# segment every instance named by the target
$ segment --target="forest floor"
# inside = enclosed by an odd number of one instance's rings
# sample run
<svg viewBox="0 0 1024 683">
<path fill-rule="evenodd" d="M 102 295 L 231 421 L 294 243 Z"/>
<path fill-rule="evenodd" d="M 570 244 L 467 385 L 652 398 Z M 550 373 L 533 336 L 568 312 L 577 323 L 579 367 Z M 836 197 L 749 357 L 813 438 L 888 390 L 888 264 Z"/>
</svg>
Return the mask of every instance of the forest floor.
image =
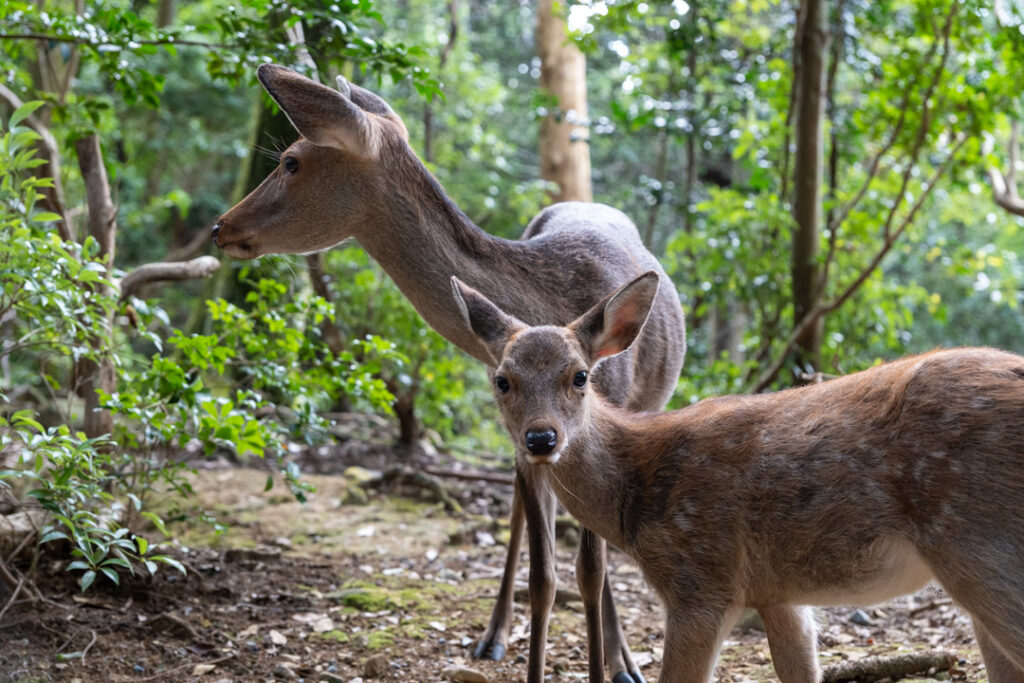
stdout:
<svg viewBox="0 0 1024 683">
<path fill-rule="evenodd" d="M 280 485 L 265 491 L 266 470 L 206 463 L 192 479 L 196 503 L 228 527 L 221 534 L 195 522 L 175 522 L 178 544 L 171 552 L 190 569 L 187 576 L 165 567 L 152 580 L 129 580 L 119 589 L 108 583 L 81 595 L 73 578 L 58 561 L 42 561 L 37 581 L 48 603 L 16 603 L 0 623 L 0 681 L 342 681 L 432 682 L 458 679 L 452 667 L 476 670 L 494 682 L 525 681 L 529 629 L 525 593 L 528 559 L 520 562 L 515 620 L 508 653 L 502 662 L 472 660 L 473 647 L 486 626 L 504 562 L 510 485 L 445 478 L 445 487 L 463 509 L 451 513 L 424 488 L 365 492 L 359 485 L 368 468 L 385 469 L 394 462 L 391 450 L 364 446 L 312 450 L 299 459 L 316 491 L 301 505 Z M 860 612 L 845 608 L 818 610 L 822 664 L 929 648 L 951 649 L 959 660 L 952 670 L 933 674 L 943 680 L 978 681 L 984 674 L 968 620 L 937 587 Z M 633 563 L 615 551 L 608 556 L 613 588 L 627 639 L 648 681 L 658 679 L 662 654 L 662 610 Z M 583 618 L 574 580 L 575 528 L 562 524 L 557 553 L 559 586 L 566 589 L 553 613 L 548 649 L 549 681 L 586 680 L 586 648 Z M 725 642 L 715 679 L 723 681 L 775 681 L 767 642 L 761 630 L 737 627 Z"/>
</svg>

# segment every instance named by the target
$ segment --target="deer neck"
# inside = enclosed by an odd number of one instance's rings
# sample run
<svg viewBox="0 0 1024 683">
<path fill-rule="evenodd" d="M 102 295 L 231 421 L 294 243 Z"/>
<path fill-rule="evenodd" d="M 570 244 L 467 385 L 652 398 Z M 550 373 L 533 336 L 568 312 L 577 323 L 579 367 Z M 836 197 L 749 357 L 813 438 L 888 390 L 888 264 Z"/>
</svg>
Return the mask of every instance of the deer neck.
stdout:
<svg viewBox="0 0 1024 683">
<path fill-rule="evenodd" d="M 454 275 L 491 297 L 497 288 L 506 302 L 511 298 L 522 307 L 530 297 L 515 295 L 522 286 L 522 278 L 516 273 L 503 271 L 513 260 L 504 255 L 523 247 L 520 243 L 493 237 L 473 224 L 446 194 L 438 182 L 410 151 L 407 158 L 402 160 L 402 172 L 391 174 L 385 183 L 381 207 L 355 234 L 356 239 L 387 273 L 428 324 L 446 339 L 485 364 L 492 364 L 490 356 L 472 333 L 464 325 L 451 293 L 450 279 Z"/>
</svg>

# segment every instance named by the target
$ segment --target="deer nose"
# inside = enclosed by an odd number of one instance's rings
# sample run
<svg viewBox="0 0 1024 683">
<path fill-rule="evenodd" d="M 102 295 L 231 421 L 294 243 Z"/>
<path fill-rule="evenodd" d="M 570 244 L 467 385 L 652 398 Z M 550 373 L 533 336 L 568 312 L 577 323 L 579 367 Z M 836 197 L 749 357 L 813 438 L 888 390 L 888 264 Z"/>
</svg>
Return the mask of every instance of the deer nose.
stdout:
<svg viewBox="0 0 1024 683">
<path fill-rule="evenodd" d="M 532 429 L 526 432 L 525 441 L 526 446 L 530 453 L 534 455 L 547 455 L 553 452 L 557 445 L 557 434 L 553 429 L 535 430 Z"/>
<path fill-rule="evenodd" d="M 219 246 L 217 243 L 217 237 L 219 232 L 221 228 L 221 223 L 217 222 L 212 228 L 211 234 L 213 242 L 215 246 Z"/>
</svg>

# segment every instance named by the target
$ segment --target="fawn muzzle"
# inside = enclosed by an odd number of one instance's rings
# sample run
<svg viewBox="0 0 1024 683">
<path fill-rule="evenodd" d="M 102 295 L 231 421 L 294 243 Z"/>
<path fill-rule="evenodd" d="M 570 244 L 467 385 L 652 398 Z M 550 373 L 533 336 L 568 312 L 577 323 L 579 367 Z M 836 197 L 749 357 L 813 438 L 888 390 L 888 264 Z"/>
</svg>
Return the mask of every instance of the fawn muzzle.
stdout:
<svg viewBox="0 0 1024 683">
<path fill-rule="evenodd" d="M 554 451 L 558 444 L 557 433 L 551 428 L 545 429 L 531 429 L 526 432 L 525 439 L 525 444 L 527 449 L 532 455 L 543 456 L 549 455 Z"/>
</svg>

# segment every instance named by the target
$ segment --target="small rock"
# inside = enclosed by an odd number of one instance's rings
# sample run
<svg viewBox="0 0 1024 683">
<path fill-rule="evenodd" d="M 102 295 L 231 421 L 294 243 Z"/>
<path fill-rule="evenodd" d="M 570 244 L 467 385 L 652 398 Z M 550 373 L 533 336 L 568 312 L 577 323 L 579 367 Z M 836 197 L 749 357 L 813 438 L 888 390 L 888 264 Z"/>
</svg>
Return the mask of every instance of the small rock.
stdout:
<svg viewBox="0 0 1024 683">
<path fill-rule="evenodd" d="M 244 566 L 252 566 L 259 562 L 271 562 L 280 559 L 282 551 L 280 547 L 264 545 L 246 548 L 236 548 L 228 550 L 225 554 L 225 561 L 231 563 L 238 563 Z"/>
<path fill-rule="evenodd" d="M 382 474 L 378 471 L 370 470 L 356 466 L 349 466 L 343 473 L 345 478 L 359 486 L 365 485 L 381 479 Z"/>
<path fill-rule="evenodd" d="M 364 506 L 369 504 L 369 497 L 363 489 L 357 486 L 348 486 L 340 499 L 341 505 Z"/>
<path fill-rule="evenodd" d="M 191 676 L 201 676 L 212 671 L 216 668 L 216 664 L 209 664 L 201 663 L 195 665 L 192 671 Z"/>
<path fill-rule="evenodd" d="M 378 654 L 370 657 L 364 662 L 363 671 L 363 675 L 370 679 L 384 674 L 387 670 L 387 657 L 383 654 Z"/>
<path fill-rule="evenodd" d="M 294 680 L 297 676 L 291 669 L 281 664 L 277 664 L 272 670 L 272 673 L 276 678 L 284 680 Z"/>
<path fill-rule="evenodd" d="M 335 674 L 327 672 L 321 672 L 319 675 L 319 681 L 326 683 L 346 683 L 345 679 Z"/>
<path fill-rule="evenodd" d="M 282 646 L 287 643 L 287 638 L 282 634 L 276 630 L 271 630 L 268 635 L 272 643 L 276 645 Z"/>
<path fill-rule="evenodd" d="M 570 672 L 570 667 L 567 661 L 561 659 L 557 659 L 552 662 L 552 670 L 557 674 L 564 674 Z"/>
<path fill-rule="evenodd" d="M 514 664 L 522 664 L 527 663 L 528 659 L 525 654 L 521 653 L 516 655 L 514 659 Z"/>
<path fill-rule="evenodd" d="M 869 615 L 863 609 L 856 609 L 848 616 L 848 621 L 855 624 L 863 626 L 870 626 L 873 622 Z"/>
<path fill-rule="evenodd" d="M 453 666 L 443 670 L 443 676 L 454 683 L 489 683 L 488 677 L 481 672 L 467 667 Z"/>
</svg>

